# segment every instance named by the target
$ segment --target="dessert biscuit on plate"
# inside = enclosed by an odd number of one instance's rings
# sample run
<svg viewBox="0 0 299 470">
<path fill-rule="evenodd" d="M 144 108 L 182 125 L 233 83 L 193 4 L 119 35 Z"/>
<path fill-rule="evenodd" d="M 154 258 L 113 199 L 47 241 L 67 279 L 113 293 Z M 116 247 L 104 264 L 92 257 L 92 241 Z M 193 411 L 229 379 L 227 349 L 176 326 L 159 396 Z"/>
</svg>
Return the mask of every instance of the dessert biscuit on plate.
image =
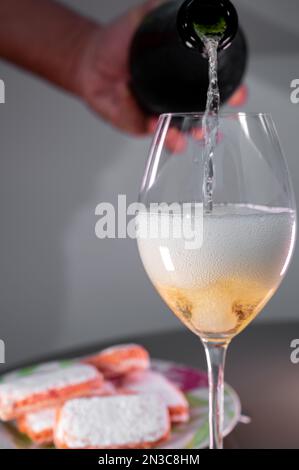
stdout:
<svg viewBox="0 0 299 470">
<path fill-rule="evenodd" d="M 57 410 L 56 406 L 51 408 L 41 409 L 41 410 L 30 412 L 18 418 L 16 423 L 19 431 L 27 435 L 31 440 L 37 444 L 49 444 L 53 442 L 53 435 L 56 417 Z"/>
<path fill-rule="evenodd" d="M 121 383 L 121 387 L 130 391 L 137 393 L 143 393 L 147 392 L 152 393 L 157 393 L 161 399 L 165 403 L 169 410 L 171 422 L 178 423 L 187 422 L 189 418 L 189 405 L 184 395 L 176 386 L 160 373 L 150 370 L 148 371 L 131 373 L 122 379 Z"/>
<path fill-rule="evenodd" d="M 81 398 L 70 400 L 63 405 L 58 412 L 54 435 L 54 443 L 58 448 L 81 449 L 104 449 L 151 448 L 156 446 L 168 438 L 170 431 L 170 423 L 168 409 L 156 394 L 144 394 L 142 395 L 119 395 L 108 397 Z"/>
<path fill-rule="evenodd" d="M 149 368 L 150 362 L 149 354 L 144 347 L 136 344 L 126 344 L 109 347 L 103 350 L 99 353 L 86 358 L 85 362 L 93 365 L 99 369 L 107 378 L 111 378 L 127 374 L 128 373 L 139 370 L 145 370 Z"/>
<path fill-rule="evenodd" d="M 103 376 L 97 369 L 90 365 L 84 364 L 74 364 L 69 366 L 54 370 L 49 372 L 37 373 L 8 382 L 0 383 L 0 419 L 5 421 L 14 419 L 28 412 L 44 408 L 55 406 L 69 398 L 81 396 L 93 389 L 100 387 L 103 382 Z"/>
<path fill-rule="evenodd" d="M 25 434 L 34 442 L 38 444 L 48 444 L 53 442 L 53 437 L 57 411 L 57 407 L 52 407 L 30 412 L 18 418 L 16 424 L 19 431 Z M 115 387 L 110 383 L 105 381 L 99 388 L 89 390 L 84 396 L 106 396 L 116 394 Z"/>
</svg>

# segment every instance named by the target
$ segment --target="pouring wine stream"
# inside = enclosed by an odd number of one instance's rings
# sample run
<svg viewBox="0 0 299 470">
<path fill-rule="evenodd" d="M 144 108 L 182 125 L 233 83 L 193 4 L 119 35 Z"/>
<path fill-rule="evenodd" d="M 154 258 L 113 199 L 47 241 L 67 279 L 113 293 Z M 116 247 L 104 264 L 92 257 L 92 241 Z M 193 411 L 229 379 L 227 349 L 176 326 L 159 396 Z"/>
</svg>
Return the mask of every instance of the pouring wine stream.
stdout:
<svg viewBox="0 0 299 470">
<path fill-rule="evenodd" d="M 218 48 L 226 27 L 226 22 L 222 17 L 217 24 L 209 27 L 206 25 L 194 24 L 194 30 L 203 43 L 209 64 L 209 84 L 207 94 L 206 110 L 203 119 L 204 143 L 203 156 L 204 166 L 203 189 L 203 201 L 204 213 L 212 213 L 213 209 L 213 192 L 215 175 L 214 174 L 214 164 L 213 160 L 215 148 L 217 144 L 217 139 L 219 124 L 220 96 L 218 81 Z"/>
</svg>

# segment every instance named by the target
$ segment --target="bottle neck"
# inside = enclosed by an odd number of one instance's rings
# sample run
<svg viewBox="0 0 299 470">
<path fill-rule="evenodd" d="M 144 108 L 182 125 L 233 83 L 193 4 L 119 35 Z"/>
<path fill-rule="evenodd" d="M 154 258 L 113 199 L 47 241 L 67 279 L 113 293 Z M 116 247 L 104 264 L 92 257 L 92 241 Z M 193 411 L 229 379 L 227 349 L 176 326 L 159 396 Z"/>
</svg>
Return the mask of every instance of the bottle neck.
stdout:
<svg viewBox="0 0 299 470">
<path fill-rule="evenodd" d="M 205 48 L 204 43 L 206 38 L 217 38 L 220 50 L 229 47 L 233 40 L 238 30 L 238 15 L 232 3 L 228 0 L 185 0 L 178 11 L 177 18 L 177 28 L 180 36 L 183 42 L 187 47 L 196 49 L 203 53 Z"/>
</svg>

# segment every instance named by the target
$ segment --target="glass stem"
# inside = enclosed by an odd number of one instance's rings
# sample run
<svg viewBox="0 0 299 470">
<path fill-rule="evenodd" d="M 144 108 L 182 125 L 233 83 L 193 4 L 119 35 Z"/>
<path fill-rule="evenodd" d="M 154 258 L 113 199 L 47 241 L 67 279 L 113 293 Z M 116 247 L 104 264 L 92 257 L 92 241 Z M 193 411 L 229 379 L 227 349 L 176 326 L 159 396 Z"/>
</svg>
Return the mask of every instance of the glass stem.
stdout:
<svg viewBox="0 0 299 470">
<path fill-rule="evenodd" d="M 229 342 L 214 343 L 216 342 L 203 341 L 208 365 L 209 389 L 209 419 L 210 441 L 210 449 L 223 449 L 223 420 L 224 410 L 223 406 L 224 396 L 224 369 L 226 352 Z"/>
</svg>

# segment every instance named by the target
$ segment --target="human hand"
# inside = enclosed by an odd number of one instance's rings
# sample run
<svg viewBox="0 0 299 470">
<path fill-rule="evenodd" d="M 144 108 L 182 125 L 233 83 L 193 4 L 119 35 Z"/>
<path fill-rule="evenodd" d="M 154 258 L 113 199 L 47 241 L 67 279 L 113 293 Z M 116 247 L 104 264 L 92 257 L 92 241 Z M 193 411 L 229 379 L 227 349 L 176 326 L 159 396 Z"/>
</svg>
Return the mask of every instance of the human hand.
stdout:
<svg viewBox="0 0 299 470">
<path fill-rule="evenodd" d="M 120 17 L 106 25 L 95 27 L 90 33 L 81 52 L 81 58 L 78 62 L 78 73 L 79 93 L 92 109 L 117 128 L 130 133 L 142 135 L 153 132 L 158 118 L 146 116 L 139 107 L 129 88 L 129 53 L 131 41 L 136 30 L 147 13 L 160 4 L 162 0 L 150 0 L 143 4 L 133 8 Z"/>
</svg>

